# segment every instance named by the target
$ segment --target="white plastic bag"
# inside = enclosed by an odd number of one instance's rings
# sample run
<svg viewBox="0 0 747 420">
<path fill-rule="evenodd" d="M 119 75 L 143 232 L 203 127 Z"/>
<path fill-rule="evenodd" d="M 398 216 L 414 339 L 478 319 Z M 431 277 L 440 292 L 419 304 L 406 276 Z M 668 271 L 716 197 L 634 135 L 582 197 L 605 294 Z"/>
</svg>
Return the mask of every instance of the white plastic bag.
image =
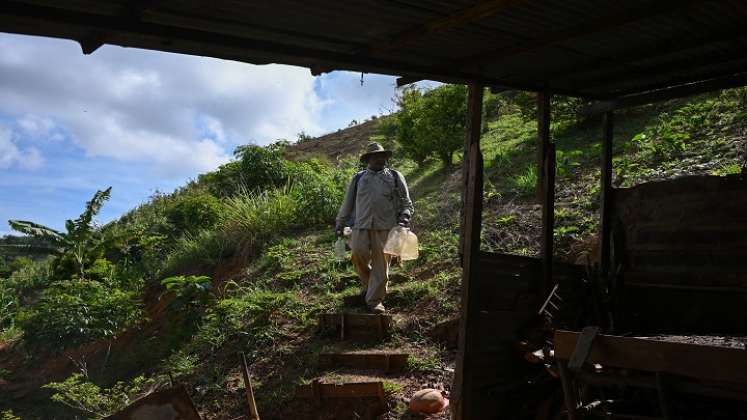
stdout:
<svg viewBox="0 0 747 420">
<path fill-rule="evenodd" d="M 400 257 L 404 261 L 418 259 L 418 245 L 417 236 L 407 228 L 400 226 L 396 226 L 390 230 L 384 248 L 384 253 L 391 255 Z"/>
<path fill-rule="evenodd" d="M 346 259 L 346 246 L 345 242 L 342 237 L 338 237 L 334 247 L 335 251 L 335 255 L 336 261 L 341 262 L 345 261 Z"/>
</svg>

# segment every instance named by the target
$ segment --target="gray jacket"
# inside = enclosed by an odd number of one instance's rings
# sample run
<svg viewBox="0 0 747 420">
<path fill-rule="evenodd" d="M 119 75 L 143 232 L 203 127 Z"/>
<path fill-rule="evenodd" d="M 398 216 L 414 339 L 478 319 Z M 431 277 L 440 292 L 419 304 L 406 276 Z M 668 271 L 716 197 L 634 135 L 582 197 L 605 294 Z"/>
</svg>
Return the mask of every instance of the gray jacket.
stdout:
<svg viewBox="0 0 747 420">
<path fill-rule="evenodd" d="M 338 224 L 347 225 L 350 219 L 354 220 L 353 229 L 390 229 L 396 225 L 400 216 L 405 214 L 411 217 L 414 211 L 405 179 L 398 171 L 398 180 L 395 181 L 395 172 L 386 168 L 378 172 L 366 169 L 358 179 L 356 188 L 356 176 L 349 184 L 344 200 L 336 218 Z"/>
</svg>

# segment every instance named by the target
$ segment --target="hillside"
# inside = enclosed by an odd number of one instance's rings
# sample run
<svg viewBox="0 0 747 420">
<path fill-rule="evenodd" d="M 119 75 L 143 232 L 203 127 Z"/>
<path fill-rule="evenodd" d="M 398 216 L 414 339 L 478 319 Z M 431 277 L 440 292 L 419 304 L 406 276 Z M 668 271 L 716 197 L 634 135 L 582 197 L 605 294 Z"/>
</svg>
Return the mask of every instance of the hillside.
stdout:
<svg viewBox="0 0 747 420">
<path fill-rule="evenodd" d="M 310 418 L 308 402 L 294 398 L 294 389 L 318 379 L 323 383 L 383 381 L 388 419 L 414 419 L 406 411 L 406 401 L 417 388 L 434 387 L 449 393 L 456 357 L 448 322 L 458 316 L 461 271 L 457 257 L 460 185 L 460 165 L 445 167 L 435 158 L 414 162 L 395 144 L 394 166 L 407 177 L 416 210 L 413 227 L 420 240 L 420 259 L 393 268 L 390 292 L 385 302 L 392 316 L 392 331 L 385 339 L 363 344 L 340 340 L 339 335 L 323 335 L 315 328 L 320 315 L 340 311 L 365 312 L 355 299 L 359 288 L 350 263 L 334 261 L 332 221 L 343 190 L 357 166 L 357 153 L 371 139 L 382 139 L 377 119 L 284 149 L 246 147 L 236 160 L 174 193 L 155 198 L 102 229 L 110 240 L 91 260 L 82 277 L 70 273 L 58 262 L 32 262 L 14 270 L 0 285 L 0 409 L 25 419 L 97 418 L 137 396 L 168 385 L 170 376 L 185 385 L 204 419 L 239 419 L 245 412 L 238 352 L 244 352 L 249 360 L 257 402 L 263 419 Z M 615 186 L 623 187 L 690 174 L 727 175 L 742 172 L 747 144 L 747 89 L 735 89 L 618 113 L 614 152 Z M 525 103 L 512 96 L 488 95 L 482 144 L 486 170 L 483 250 L 537 256 L 539 246 L 540 211 L 535 198 L 535 124 Z M 561 114 L 551 128 L 558 149 L 556 228 L 557 257 L 565 260 L 585 262 L 591 258 L 597 221 L 601 122 Z M 403 372 L 387 372 L 322 367 L 319 354 L 331 352 L 395 351 L 410 353 Z"/>
<path fill-rule="evenodd" d="M 302 142 L 298 142 L 287 147 L 285 153 L 285 157 L 290 160 L 301 160 L 316 157 L 322 157 L 332 162 L 337 162 L 341 158 L 353 156 L 358 154 L 363 150 L 370 139 L 379 136 L 378 131 L 379 119 L 377 118 L 318 137 L 307 140 Z"/>
</svg>

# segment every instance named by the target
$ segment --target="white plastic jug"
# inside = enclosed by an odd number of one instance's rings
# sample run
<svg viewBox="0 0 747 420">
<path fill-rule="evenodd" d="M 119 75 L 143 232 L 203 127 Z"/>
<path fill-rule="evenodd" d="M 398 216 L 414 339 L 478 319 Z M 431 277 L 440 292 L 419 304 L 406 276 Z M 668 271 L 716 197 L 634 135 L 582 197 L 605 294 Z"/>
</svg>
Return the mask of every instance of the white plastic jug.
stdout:
<svg viewBox="0 0 747 420">
<path fill-rule="evenodd" d="M 419 255 L 418 250 L 418 240 L 416 235 L 408 229 L 407 230 L 404 243 L 400 254 L 400 258 L 404 261 L 413 260 L 417 259 Z"/>
<path fill-rule="evenodd" d="M 396 226 L 390 230 L 384 249 L 384 253 L 400 257 L 403 261 L 410 260 L 418 259 L 418 247 L 417 236 L 407 228 L 400 226 Z"/>
</svg>

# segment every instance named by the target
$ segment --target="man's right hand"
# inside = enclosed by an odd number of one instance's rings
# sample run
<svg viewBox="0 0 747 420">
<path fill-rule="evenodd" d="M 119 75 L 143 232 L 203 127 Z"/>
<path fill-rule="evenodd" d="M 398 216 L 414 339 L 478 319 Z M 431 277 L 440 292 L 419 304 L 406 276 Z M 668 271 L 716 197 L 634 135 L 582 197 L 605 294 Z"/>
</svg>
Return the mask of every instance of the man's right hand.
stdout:
<svg viewBox="0 0 747 420">
<path fill-rule="evenodd" d="M 343 236 L 344 229 L 344 225 L 343 224 L 338 222 L 336 225 L 335 230 L 336 236 L 340 237 Z"/>
</svg>

